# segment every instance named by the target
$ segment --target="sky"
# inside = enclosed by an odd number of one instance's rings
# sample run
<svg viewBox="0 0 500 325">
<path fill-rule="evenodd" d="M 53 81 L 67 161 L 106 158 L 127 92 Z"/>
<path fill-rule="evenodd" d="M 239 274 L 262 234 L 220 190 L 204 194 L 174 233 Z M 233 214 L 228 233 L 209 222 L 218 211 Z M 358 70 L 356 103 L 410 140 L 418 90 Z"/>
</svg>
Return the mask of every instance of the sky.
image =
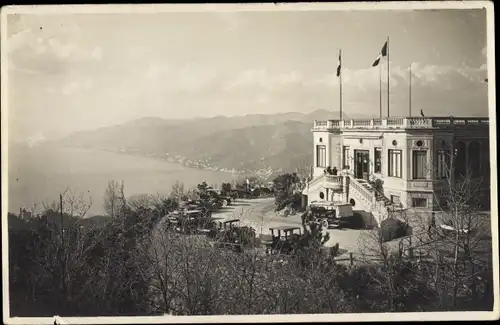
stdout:
<svg viewBox="0 0 500 325">
<path fill-rule="evenodd" d="M 383 111 L 385 115 L 387 96 L 387 74 L 386 57 L 382 62 L 382 69 L 371 66 L 389 36 L 391 116 L 408 115 L 409 99 L 409 65 L 412 64 L 412 112 L 417 116 L 423 110 L 427 116 L 451 115 L 474 116 L 487 116 L 488 110 L 486 55 L 486 10 L 475 9 L 449 10 L 378 11 L 295 11 L 82 14 L 20 14 L 7 16 L 7 30 L 9 137 L 16 139 L 40 139 L 67 135 L 75 131 L 119 124 L 133 119 L 145 117 L 176 118 L 209 117 L 219 115 L 271 114 L 283 112 L 311 112 L 318 109 L 339 111 L 339 79 L 336 75 L 339 49 L 342 49 L 342 78 L 343 110 L 346 114 L 379 116 L 380 73 L 381 70 Z"/>
</svg>

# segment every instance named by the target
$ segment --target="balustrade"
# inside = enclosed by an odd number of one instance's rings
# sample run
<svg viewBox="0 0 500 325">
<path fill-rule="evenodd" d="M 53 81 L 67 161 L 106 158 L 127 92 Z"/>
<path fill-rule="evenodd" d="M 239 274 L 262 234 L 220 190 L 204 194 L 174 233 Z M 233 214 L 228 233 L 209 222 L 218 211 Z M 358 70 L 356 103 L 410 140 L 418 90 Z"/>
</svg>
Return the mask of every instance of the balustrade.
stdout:
<svg viewBox="0 0 500 325">
<path fill-rule="evenodd" d="M 335 175 L 325 175 L 325 174 L 316 178 L 309 182 L 308 186 L 310 188 L 315 185 L 322 182 L 326 181 L 327 182 L 331 184 L 329 185 L 336 185 L 339 187 L 341 187 L 343 183 L 343 176 Z"/>
<path fill-rule="evenodd" d="M 343 176 L 333 175 L 325 175 L 327 182 L 331 183 L 331 185 L 337 185 L 341 187 L 343 183 Z"/>
<path fill-rule="evenodd" d="M 363 119 L 315 121 L 314 124 L 314 128 L 319 130 L 324 129 L 338 128 L 345 129 L 355 129 L 360 128 L 364 129 L 383 128 L 399 128 L 403 129 L 408 128 L 425 128 L 458 127 L 478 126 L 489 125 L 489 122 L 488 118 L 479 118 L 447 117 L 392 117 L 394 118 L 376 119 Z"/>
<path fill-rule="evenodd" d="M 371 204 L 372 203 L 374 198 L 374 194 L 372 193 L 367 189 L 361 185 L 359 183 L 355 178 L 351 177 L 350 176 L 350 181 L 349 186 L 358 192 L 367 202 Z"/>
</svg>

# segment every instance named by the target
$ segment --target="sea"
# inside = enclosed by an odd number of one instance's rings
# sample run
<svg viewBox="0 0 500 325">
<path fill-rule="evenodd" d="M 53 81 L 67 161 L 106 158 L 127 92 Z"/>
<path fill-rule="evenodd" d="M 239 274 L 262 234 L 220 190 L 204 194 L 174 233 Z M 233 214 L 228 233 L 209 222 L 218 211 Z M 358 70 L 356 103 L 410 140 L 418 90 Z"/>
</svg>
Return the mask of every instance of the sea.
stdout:
<svg viewBox="0 0 500 325">
<path fill-rule="evenodd" d="M 18 213 L 21 207 L 39 210 L 43 207 L 43 203 L 51 203 L 58 200 L 59 194 L 69 188 L 73 193 L 82 194 L 86 201 L 93 202 L 86 216 L 104 214 L 103 202 L 104 193 L 109 181 L 114 180 L 124 184 L 124 192 L 126 196 L 145 194 L 155 194 L 166 195 L 170 194 L 173 185 L 178 181 L 184 184 L 185 191 L 204 181 L 217 187 L 222 183 L 241 178 L 241 175 L 226 172 L 205 170 L 190 168 L 156 158 L 88 149 L 62 147 L 41 144 L 36 146 L 20 145 L 10 145 L 8 149 L 8 212 Z"/>
</svg>

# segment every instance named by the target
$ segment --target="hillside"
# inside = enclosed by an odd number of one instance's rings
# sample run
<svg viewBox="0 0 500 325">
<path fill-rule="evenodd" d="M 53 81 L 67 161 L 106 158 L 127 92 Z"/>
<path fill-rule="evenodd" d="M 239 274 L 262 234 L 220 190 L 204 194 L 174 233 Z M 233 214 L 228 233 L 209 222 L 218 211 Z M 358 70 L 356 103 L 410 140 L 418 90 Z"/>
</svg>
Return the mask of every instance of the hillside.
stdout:
<svg viewBox="0 0 500 325">
<path fill-rule="evenodd" d="M 312 140 L 311 129 L 313 120 L 339 117 L 337 112 L 331 112 L 324 110 L 318 110 L 309 114 L 289 113 L 270 115 L 248 115 L 244 116 L 203 118 L 188 120 L 166 120 L 158 118 L 143 118 L 120 125 L 75 133 L 58 141 L 65 146 L 121 151 L 150 154 L 192 166 L 234 169 L 241 171 L 251 171 L 267 169 L 291 171 L 298 167 L 310 164 L 312 157 Z"/>
<path fill-rule="evenodd" d="M 277 125 L 270 125 L 256 126 L 233 130 L 222 131 L 198 140 L 195 145 L 182 148 L 178 154 L 191 159 L 200 160 L 224 168 L 232 168 L 249 170 L 270 168 L 275 169 L 294 170 L 301 163 L 310 162 L 312 149 L 311 123 L 288 121 Z"/>
</svg>

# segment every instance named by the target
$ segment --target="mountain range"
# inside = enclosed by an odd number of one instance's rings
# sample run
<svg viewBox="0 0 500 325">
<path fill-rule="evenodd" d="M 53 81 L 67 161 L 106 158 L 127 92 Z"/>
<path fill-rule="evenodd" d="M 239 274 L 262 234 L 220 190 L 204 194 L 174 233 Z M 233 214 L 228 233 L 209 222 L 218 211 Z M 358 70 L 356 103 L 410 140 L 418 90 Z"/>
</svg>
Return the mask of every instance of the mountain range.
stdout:
<svg viewBox="0 0 500 325">
<path fill-rule="evenodd" d="M 311 131 L 313 121 L 338 118 L 340 112 L 323 110 L 317 110 L 307 114 L 293 112 L 269 115 L 258 114 L 230 117 L 220 116 L 209 118 L 200 118 L 185 120 L 173 120 L 150 117 L 138 119 L 119 125 L 91 130 L 81 131 L 55 141 L 65 146 L 89 148 L 151 155 L 192 166 L 197 166 L 202 168 L 223 169 L 244 172 L 251 172 L 259 170 L 290 171 L 310 166 L 312 159 L 313 138 Z"/>
</svg>

